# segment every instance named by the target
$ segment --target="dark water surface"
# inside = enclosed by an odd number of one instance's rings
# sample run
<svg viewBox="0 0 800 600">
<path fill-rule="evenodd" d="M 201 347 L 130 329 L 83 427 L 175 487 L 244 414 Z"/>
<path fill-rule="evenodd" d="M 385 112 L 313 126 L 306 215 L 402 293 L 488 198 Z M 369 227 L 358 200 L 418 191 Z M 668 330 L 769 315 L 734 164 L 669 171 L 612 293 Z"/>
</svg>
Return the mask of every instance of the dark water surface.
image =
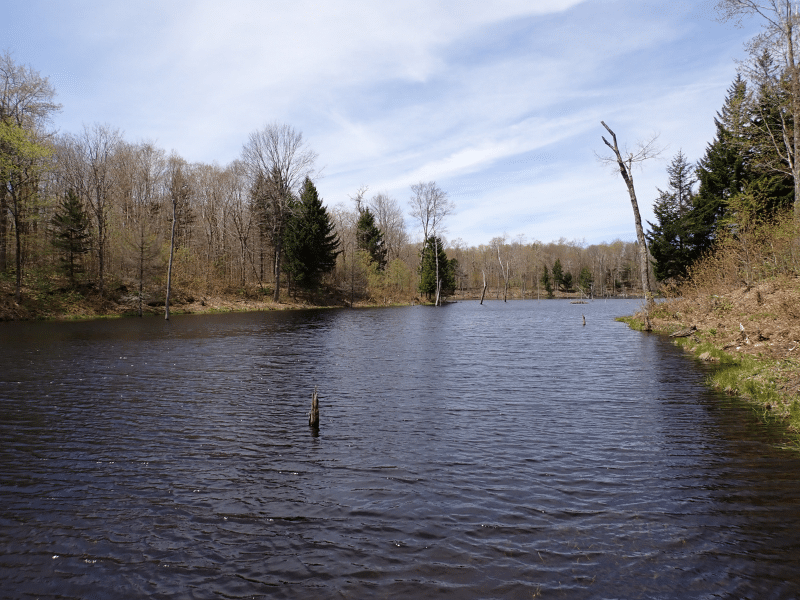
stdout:
<svg viewBox="0 0 800 600">
<path fill-rule="evenodd" d="M 705 390 L 702 367 L 661 338 L 631 331 L 612 317 L 633 312 L 637 302 L 611 301 L 578 306 L 556 300 L 387 309 L 277 312 L 90 322 L 0 324 L 0 598 L 794 598 L 800 595 L 800 459 L 776 446 L 776 433 L 738 402 Z M 314 384 L 321 392 L 321 426 L 316 436 L 305 419 Z"/>
</svg>

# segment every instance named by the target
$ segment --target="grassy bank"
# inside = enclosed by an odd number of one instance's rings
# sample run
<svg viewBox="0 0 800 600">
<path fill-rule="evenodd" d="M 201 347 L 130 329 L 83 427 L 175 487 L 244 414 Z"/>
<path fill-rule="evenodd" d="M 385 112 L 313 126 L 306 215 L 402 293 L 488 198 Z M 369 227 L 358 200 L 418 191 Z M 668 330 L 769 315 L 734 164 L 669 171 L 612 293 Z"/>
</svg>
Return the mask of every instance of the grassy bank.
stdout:
<svg viewBox="0 0 800 600">
<path fill-rule="evenodd" d="M 780 423 L 786 430 L 788 444 L 800 450 L 800 317 L 800 278 L 775 279 L 755 286 L 742 286 L 725 294 L 699 295 L 674 299 L 658 304 L 650 315 L 654 333 L 668 335 L 692 327 L 696 328 L 690 336 L 672 338 L 675 343 L 697 359 L 714 365 L 707 382 L 710 387 L 746 399 L 761 417 L 768 421 Z M 644 330 L 643 314 L 618 319 L 636 330 Z"/>
</svg>

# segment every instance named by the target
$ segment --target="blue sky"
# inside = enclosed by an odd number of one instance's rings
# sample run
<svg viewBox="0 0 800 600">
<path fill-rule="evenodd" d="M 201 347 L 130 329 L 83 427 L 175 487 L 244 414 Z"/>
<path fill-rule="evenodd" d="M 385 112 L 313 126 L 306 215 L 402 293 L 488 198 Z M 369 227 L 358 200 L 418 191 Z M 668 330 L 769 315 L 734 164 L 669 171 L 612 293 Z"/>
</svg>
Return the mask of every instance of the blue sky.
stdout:
<svg viewBox="0 0 800 600">
<path fill-rule="evenodd" d="M 273 121 L 293 125 L 319 155 L 317 187 L 328 205 L 348 202 L 360 186 L 369 185 L 369 195 L 386 191 L 406 209 L 412 183 L 435 180 L 453 199 L 457 212 L 446 221 L 447 238 L 477 245 L 503 235 L 534 240 L 634 241 L 632 209 L 622 179 L 596 161 L 594 152 L 604 153 L 602 119 L 630 146 L 657 132 L 666 152 L 633 174 L 643 218 L 650 220 L 657 186 L 665 187 L 665 165 L 681 149 L 692 162 L 700 158 L 714 134 L 714 117 L 736 72 L 735 59 L 745 59 L 744 42 L 757 32 L 758 22 L 746 22 L 741 29 L 715 21 L 714 0 L 518 0 L 471 1 L 395 0 L 391 2 L 352 0 L 104 1 L 10 0 L 0 23 L 0 47 L 52 80 L 63 108 L 53 122 L 61 132 L 79 132 L 84 124 L 105 123 L 120 129 L 128 142 L 150 141 L 189 160 L 224 165 L 237 158 L 250 133 Z M 408 231 L 416 235 L 414 223 L 407 217 Z"/>
</svg>

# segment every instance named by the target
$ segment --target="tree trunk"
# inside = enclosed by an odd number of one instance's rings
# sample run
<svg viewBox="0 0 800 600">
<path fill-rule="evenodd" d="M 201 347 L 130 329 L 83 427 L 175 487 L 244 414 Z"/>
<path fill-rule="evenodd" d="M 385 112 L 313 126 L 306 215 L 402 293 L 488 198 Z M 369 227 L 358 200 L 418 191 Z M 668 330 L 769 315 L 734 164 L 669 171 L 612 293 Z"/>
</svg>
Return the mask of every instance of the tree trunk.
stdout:
<svg viewBox="0 0 800 600">
<path fill-rule="evenodd" d="M 483 276 L 483 286 L 481 298 L 480 302 L 481 306 L 483 303 L 487 287 L 486 277 L 485 273 L 485 269 L 483 272 L 482 270 Z"/>
<path fill-rule="evenodd" d="M 435 306 L 439 306 L 440 292 L 441 283 L 439 275 L 438 247 L 438 239 L 436 239 L 434 233 L 434 251 L 435 255 L 436 275 L 436 287 Z"/>
<path fill-rule="evenodd" d="M 139 260 L 139 291 L 138 314 L 139 318 L 143 316 L 143 288 L 144 268 L 145 246 L 144 223 L 142 222 L 140 231 Z"/>
<path fill-rule="evenodd" d="M 171 291 L 171 283 L 173 263 L 175 240 L 176 222 L 177 202 L 175 198 L 173 198 L 173 213 L 170 246 L 170 253 L 168 267 L 168 271 L 165 300 L 165 320 L 169 320 L 170 313 L 169 306 Z"/>
<path fill-rule="evenodd" d="M 0 273 L 6 272 L 7 267 L 7 251 L 8 219 L 8 208 L 5 190 L 0 193 Z"/>
<path fill-rule="evenodd" d="M 605 127 L 612 137 L 613 141 L 613 145 L 608 142 L 604 137 L 603 140 L 613 151 L 616 157 L 619 169 L 628 190 L 634 215 L 637 238 L 639 246 L 640 270 L 643 291 L 645 298 L 647 321 L 647 325 L 649 329 L 649 312 L 654 303 L 650 282 L 649 273 L 649 264 L 646 240 L 643 229 L 631 171 L 631 164 L 625 163 L 618 148 L 616 136 L 612 130 L 601 120 L 601 124 Z"/>
<path fill-rule="evenodd" d="M 282 244 L 279 237 L 275 248 L 274 272 L 275 280 L 275 286 L 274 290 L 273 301 L 277 303 L 280 301 L 280 287 L 281 265 L 281 260 Z"/>
<path fill-rule="evenodd" d="M 19 209 L 18 207 L 13 216 L 15 235 L 15 254 L 16 276 L 15 299 L 16 303 L 21 302 L 22 260 L 21 238 L 20 227 L 20 221 L 18 213 Z"/>
</svg>

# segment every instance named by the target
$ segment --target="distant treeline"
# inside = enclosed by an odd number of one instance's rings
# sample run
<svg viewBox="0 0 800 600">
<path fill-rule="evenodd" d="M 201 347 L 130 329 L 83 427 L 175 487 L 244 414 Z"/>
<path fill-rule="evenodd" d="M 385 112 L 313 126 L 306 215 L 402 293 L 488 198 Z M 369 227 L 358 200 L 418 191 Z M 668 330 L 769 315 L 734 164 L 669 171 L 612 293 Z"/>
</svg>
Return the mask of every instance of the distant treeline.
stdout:
<svg viewBox="0 0 800 600">
<path fill-rule="evenodd" d="M 405 301 L 431 291 L 421 288 L 422 243 L 411 242 L 405 214 L 420 216 L 419 208 L 405 212 L 397 200 L 382 192 L 366 199 L 366 189 L 358 190 L 349 206 L 343 204 L 302 217 L 331 225 L 327 255 L 312 257 L 298 250 L 302 199 L 320 204 L 312 181 L 316 155 L 290 126 L 273 124 L 253 133 L 244 144 L 241 157 L 227 165 L 191 163 L 148 142 L 130 143 L 116 127 L 90 124 L 77 134 L 51 132 L 49 125 L 58 108 L 53 87 L 30 67 L 20 66 L 7 53 L 0 58 L 0 181 L 0 273 L 16 282 L 18 296 L 25 289 L 69 287 L 105 294 L 159 294 L 165 286 L 168 260 L 173 247 L 172 287 L 180 293 L 278 296 L 281 286 L 290 295 L 325 290 L 352 300 Z M 471 248 L 457 240 L 445 245 L 452 280 L 446 292 L 480 290 L 485 282 L 496 296 L 507 287 L 510 297 L 546 295 L 545 271 L 554 293 L 579 290 L 600 295 L 629 293 L 635 285 L 635 245 L 619 241 L 591 246 L 563 240 L 549 244 L 497 238 L 486 245 Z M 432 194 L 451 209 L 445 193 L 432 182 L 411 187 L 414 194 Z M 561 276 L 553 280 L 552 268 L 559 264 Z M 429 231 L 431 245 L 438 232 Z"/>
</svg>

